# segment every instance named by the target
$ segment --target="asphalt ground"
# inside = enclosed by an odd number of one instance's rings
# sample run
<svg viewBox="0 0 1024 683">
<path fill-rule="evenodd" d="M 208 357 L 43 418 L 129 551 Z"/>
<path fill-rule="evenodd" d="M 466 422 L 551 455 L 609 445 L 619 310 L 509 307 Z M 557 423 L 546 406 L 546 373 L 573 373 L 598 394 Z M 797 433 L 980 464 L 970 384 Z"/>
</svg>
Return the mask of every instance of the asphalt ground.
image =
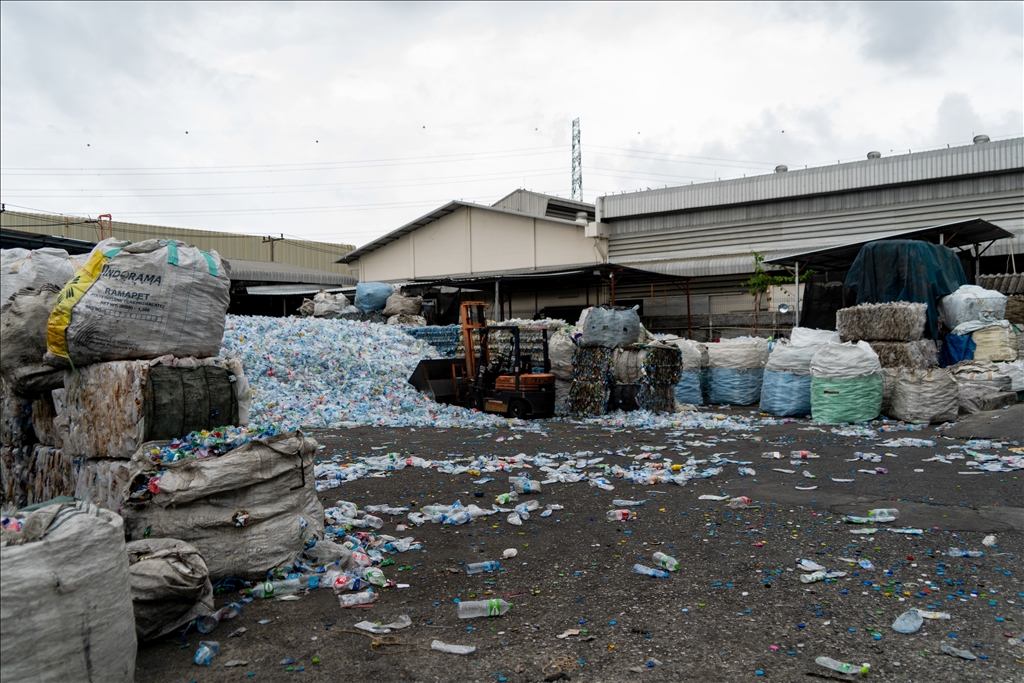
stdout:
<svg viewBox="0 0 1024 683">
<path fill-rule="evenodd" d="M 578 483 L 545 486 L 537 501 L 565 506 L 546 519 L 533 516 L 518 528 L 497 514 L 458 527 L 430 524 L 397 532 L 402 517 L 386 518 L 382 533 L 421 539 L 424 550 L 397 554 L 385 574 L 408 588 L 386 588 L 370 609 L 341 609 L 332 589 L 314 590 L 296 602 L 256 601 L 207 637 L 193 631 L 139 647 L 136 681 L 476 681 L 520 683 L 556 679 L 577 681 L 856 680 L 816 665 L 819 655 L 870 667 L 869 681 L 1024 681 L 1024 472 L 970 474 L 963 461 L 924 462 L 973 436 L 1024 442 L 1024 406 L 971 417 L 949 430 L 896 431 L 873 439 L 842 435 L 804 421 L 741 432 L 623 429 L 559 422 L 539 422 L 542 431 L 365 427 L 316 433 L 325 460 L 395 453 L 433 459 L 588 451 L 627 468 L 643 446 L 667 446 L 656 453 L 679 462 L 716 453 L 751 462 L 756 475 L 740 477 L 734 464 L 717 477 L 646 487 L 616 480 L 613 492 Z M 481 486 L 471 482 L 479 477 L 410 468 L 382 478 L 365 478 L 319 494 L 326 508 L 341 499 L 365 505 L 487 504 L 509 488 L 506 473 Z M 843 516 L 877 507 L 897 507 L 901 517 L 872 535 L 855 535 Z M 515 605 L 501 618 L 459 620 L 455 600 L 500 598 Z M 896 617 L 910 608 L 948 612 L 951 620 L 926 620 L 918 634 L 902 635 L 889 628 Z M 666 580 L 632 574 L 636 561 L 649 565 L 657 549 L 675 556 L 682 566 Z M 839 580 L 803 584 L 796 563 L 802 557 L 849 574 Z M 413 626 L 376 638 L 352 628 L 362 619 L 385 624 L 404 614 Z M 614 497 L 646 501 L 628 522 L 605 521 Z M 496 572 L 467 577 L 463 563 L 499 559 L 508 547 L 519 551 Z M 222 649 L 209 668 L 191 664 L 199 640 L 218 640 Z M 699 500 L 701 494 L 751 497 L 751 509 L 732 510 L 722 501 Z M 429 650 L 433 639 L 478 648 L 467 657 Z M 934 439 L 933 447 L 882 447 L 888 438 Z M 941 652 L 942 641 L 977 655 L 971 662 Z M 985 551 L 982 558 L 948 558 L 950 547 Z M 851 461 L 856 451 L 882 454 L 882 462 Z M 790 451 L 811 451 L 820 457 L 791 464 Z M 888 526 L 923 528 L 921 536 L 889 533 Z M 856 563 L 868 558 L 877 569 L 868 572 Z M 777 451 L 788 457 L 764 460 L 762 453 Z M 996 535 L 996 547 L 981 545 L 988 534 Z M 886 475 L 858 472 L 884 466 Z M 245 627 L 245 635 L 228 639 L 229 632 Z M 730 413 L 752 417 L 746 408 Z"/>
</svg>

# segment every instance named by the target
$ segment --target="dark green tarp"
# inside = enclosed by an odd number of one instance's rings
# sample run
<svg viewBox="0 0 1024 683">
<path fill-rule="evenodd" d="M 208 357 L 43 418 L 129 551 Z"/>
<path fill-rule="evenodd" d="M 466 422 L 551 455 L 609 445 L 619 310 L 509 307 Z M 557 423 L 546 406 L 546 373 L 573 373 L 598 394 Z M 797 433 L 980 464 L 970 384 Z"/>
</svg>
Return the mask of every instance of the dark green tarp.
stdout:
<svg viewBox="0 0 1024 683">
<path fill-rule="evenodd" d="M 223 426 L 238 424 L 238 404 L 234 389 L 235 376 L 226 369 L 214 366 L 202 366 L 194 368 L 175 367 L 157 364 L 150 368 L 147 383 L 144 389 L 145 440 L 164 440 L 178 438 L 194 431 L 208 430 Z"/>
<path fill-rule="evenodd" d="M 968 281 L 956 252 L 946 247 L 919 240 L 885 240 L 867 243 L 863 246 L 847 275 L 846 286 L 856 291 L 856 304 L 904 301 L 928 304 L 926 336 L 935 339 L 939 337 L 937 303 L 940 298 L 949 294 Z"/>
</svg>

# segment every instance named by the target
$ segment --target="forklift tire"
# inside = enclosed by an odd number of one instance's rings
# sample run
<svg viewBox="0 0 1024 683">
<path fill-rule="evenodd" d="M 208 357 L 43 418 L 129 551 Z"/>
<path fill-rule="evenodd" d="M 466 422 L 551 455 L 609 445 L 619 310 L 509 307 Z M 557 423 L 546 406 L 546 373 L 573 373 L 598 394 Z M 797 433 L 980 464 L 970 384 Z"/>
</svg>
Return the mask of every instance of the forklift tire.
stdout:
<svg viewBox="0 0 1024 683">
<path fill-rule="evenodd" d="M 481 405 L 480 400 L 478 396 L 473 394 L 468 396 L 465 402 L 465 406 L 467 409 L 481 411 Z"/>
<path fill-rule="evenodd" d="M 530 412 L 530 408 L 529 404 L 522 400 L 514 400 L 509 404 L 508 417 L 519 419 L 526 419 Z"/>
</svg>

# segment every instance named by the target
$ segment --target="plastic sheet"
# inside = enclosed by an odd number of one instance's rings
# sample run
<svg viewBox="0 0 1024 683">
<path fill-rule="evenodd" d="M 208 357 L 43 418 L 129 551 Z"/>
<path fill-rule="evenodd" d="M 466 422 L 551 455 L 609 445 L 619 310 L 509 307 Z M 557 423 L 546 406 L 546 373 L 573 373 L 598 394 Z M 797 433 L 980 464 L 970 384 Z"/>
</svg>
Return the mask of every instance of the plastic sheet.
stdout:
<svg viewBox="0 0 1024 683">
<path fill-rule="evenodd" d="M 703 400 L 701 386 L 700 369 L 690 369 L 681 371 L 679 381 L 674 387 L 674 397 L 676 402 L 682 404 L 703 405 Z"/>
<path fill-rule="evenodd" d="M 913 303 L 901 301 L 887 303 L 865 304 L 839 310 L 836 315 L 838 333 L 842 341 L 916 341 L 922 338 L 927 318 L 927 306 L 923 303 Z"/>
<path fill-rule="evenodd" d="M 970 336 L 976 346 L 973 358 L 977 360 L 990 361 L 1014 361 L 1018 358 L 1017 339 L 1012 327 L 995 325 L 974 331 Z"/>
<path fill-rule="evenodd" d="M 959 393 L 958 384 L 949 372 L 943 369 L 935 368 L 929 370 L 911 369 L 902 369 L 896 378 L 889 415 L 894 418 L 907 422 L 939 423 L 957 420 L 959 405 Z"/>
<path fill-rule="evenodd" d="M 953 329 L 964 323 L 976 321 L 978 322 L 995 323 L 1005 318 L 1006 301 L 1007 297 L 999 292 L 974 285 L 965 284 L 939 301 L 939 311 L 947 328 Z"/>
<path fill-rule="evenodd" d="M 760 411 L 766 413 L 778 416 L 803 416 L 811 414 L 811 378 L 809 374 L 799 374 L 783 371 L 774 371 L 766 368 L 763 374 L 763 381 L 760 399 Z"/>
<path fill-rule="evenodd" d="M 389 284 L 378 282 L 359 282 L 356 287 L 356 292 L 354 305 L 361 311 L 365 313 L 378 312 L 383 310 L 387 304 L 388 299 L 394 292 L 394 288 Z"/>
<path fill-rule="evenodd" d="M 638 342 L 640 330 L 640 320 L 635 308 L 609 307 L 604 306 L 590 308 L 583 311 L 577 325 L 581 334 L 579 341 L 580 347 L 597 347 L 612 348 L 631 345 Z"/>
<path fill-rule="evenodd" d="M 743 405 L 751 405 L 759 403 L 764 371 L 761 367 L 738 369 L 726 367 L 708 367 L 708 380 L 707 403 L 712 404 Z"/>
<path fill-rule="evenodd" d="M 945 368 L 967 360 L 973 360 L 976 345 L 970 335 L 962 335 L 964 336 L 950 334 L 945 337 L 940 354 L 939 361 L 939 366 Z"/>
<path fill-rule="evenodd" d="M 740 337 L 733 339 L 724 339 L 719 342 L 707 344 L 708 356 L 708 366 L 712 368 L 730 368 L 734 369 L 763 368 L 769 357 L 768 340 L 756 337 Z"/>
<path fill-rule="evenodd" d="M 357 425 L 454 427 L 508 424 L 508 420 L 454 406 L 438 404 L 407 383 L 419 360 L 440 357 L 433 347 L 414 338 L 399 327 L 349 321 L 306 318 L 273 318 L 254 316 L 228 316 L 221 356 L 242 361 L 252 389 L 250 423 L 256 427 L 278 423 L 286 431 L 304 426 L 331 427 Z"/>
<path fill-rule="evenodd" d="M 811 394 L 812 416 L 815 422 L 826 424 L 859 423 L 875 419 L 879 414 L 882 406 L 883 384 L 881 369 L 874 374 L 852 377 L 825 377 L 812 375 Z"/>
<path fill-rule="evenodd" d="M 938 356 L 935 341 L 923 339 L 918 341 L 908 342 L 894 342 L 876 341 L 868 342 L 879 358 L 880 363 L 883 368 L 898 367 L 909 367 L 923 369 L 934 367 L 938 365 Z"/>
<path fill-rule="evenodd" d="M 831 330 L 824 330 L 801 327 L 794 327 L 791 331 L 789 340 L 791 345 L 796 346 L 822 345 L 829 343 L 841 343 L 839 333 Z"/>
<path fill-rule="evenodd" d="M 825 345 L 813 356 L 811 364 L 811 376 L 834 378 L 848 378 L 876 374 L 881 371 L 881 365 L 877 355 L 867 342 L 861 341 L 856 344 L 846 343 Z"/>
</svg>

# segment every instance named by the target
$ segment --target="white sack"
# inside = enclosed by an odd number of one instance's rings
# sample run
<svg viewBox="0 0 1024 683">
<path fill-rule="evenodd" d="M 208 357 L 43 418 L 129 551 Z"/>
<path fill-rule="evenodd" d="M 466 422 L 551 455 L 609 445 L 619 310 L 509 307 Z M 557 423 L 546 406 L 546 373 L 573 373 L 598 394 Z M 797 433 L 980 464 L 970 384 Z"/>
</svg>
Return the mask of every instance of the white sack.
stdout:
<svg viewBox="0 0 1024 683">
<path fill-rule="evenodd" d="M 809 375 L 811 371 L 811 362 L 814 355 L 823 348 L 824 344 L 819 344 L 799 346 L 794 344 L 776 344 L 769 356 L 765 369 L 774 372 L 786 372 L 796 375 Z"/>
<path fill-rule="evenodd" d="M 1024 359 L 1019 359 L 1015 361 L 1007 363 L 997 363 L 995 364 L 999 372 L 1003 373 L 1011 378 L 1011 390 L 1019 392 L 1024 391 Z"/>
<path fill-rule="evenodd" d="M 993 361 L 1014 361 L 1018 358 L 1017 336 L 1009 325 L 1005 327 L 997 325 L 974 331 L 971 336 L 976 345 L 974 360 Z"/>
<path fill-rule="evenodd" d="M 708 366 L 714 368 L 746 369 L 757 368 L 763 368 L 768 361 L 769 353 L 767 340 L 759 337 L 741 337 L 733 339 L 724 339 L 719 342 L 707 344 L 708 358 Z"/>
<path fill-rule="evenodd" d="M 395 315 L 421 315 L 423 296 L 408 297 L 395 293 L 388 297 L 388 298 L 382 314 L 387 317 Z"/>
<path fill-rule="evenodd" d="M 709 358 L 708 348 L 705 344 L 692 340 L 676 337 L 668 337 L 662 340 L 664 343 L 671 344 L 680 349 L 681 357 L 681 371 L 699 370 L 708 366 Z"/>
<path fill-rule="evenodd" d="M 34 397 L 63 386 L 63 371 L 43 361 L 47 348 L 47 322 L 59 291 L 58 287 L 45 283 L 40 289 L 24 289 L 14 294 L 0 315 L 0 374 L 13 390 L 26 397 Z"/>
<path fill-rule="evenodd" d="M 214 251 L 207 253 L 179 242 L 152 239 L 133 244 L 110 238 L 97 245 L 82 268 L 77 271 L 61 292 L 49 320 L 47 362 L 60 367 L 68 367 L 68 358 L 76 366 L 105 361 L 154 358 L 164 355 L 206 357 L 217 355 L 223 337 L 225 318 L 230 299 L 229 264 Z"/>
<path fill-rule="evenodd" d="M 1004 319 L 1006 306 L 1006 296 L 999 292 L 974 285 L 962 285 L 954 292 L 940 299 L 938 303 L 938 310 L 947 328 L 953 329 L 964 323 L 974 321 L 993 323 Z"/>
<path fill-rule="evenodd" d="M 0 678 L 6 683 L 74 683 L 79 682 L 132 683 L 135 674 L 136 640 L 122 519 L 113 513 L 79 501 L 76 505 L 51 505 L 29 514 L 19 535 L 29 542 L 0 548 Z M 4 541 L 14 542 L 5 532 Z"/>
<path fill-rule="evenodd" d="M 956 421 L 959 409 L 959 388 L 957 382 L 947 370 L 939 368 L 925 370 L 906 368 L 900 371 L 896 378 L 889 415 L 894 418 L 907 422 L 938 423 Z"/>
<path fill-rule="evenodd" d="M 878 356 L 867 342 L 861 341 L 856 344 L 848 342 L 840 344 L 830 343 L 821 348 L 813 357 L 810 368 L 812 376 L 832 378 L 848 378 L 865 376 L 880 373 L 881 367 Z"/>
<path fill-rule="evenodd" d="M 800 327 L 795 327 L 791 329 L 790 344 L 794 346 L 798 346 L 821 345 L 831 343 L 840 343 L 839 333 L 835 331 Z"/>
<path fill-rule="evenodd" d="M 1000 367 L 995 363 L 987 361 L 966 360 L 948 368 L 959 386 L 960 414 L 972 414 L 980 411 L 982 399 L 987 395 L 1011 390 L 1012 378 L 1000 371 Z"/>
<path fill-rule="evenodd" d="M 205 561 L 195 547 L 183 541 L 175 539 L 149 538 L 127 543 L 130 582 L 136 633 L 140 640 L 151 640 L 169 633 L 198 617 L 212 613 L 215 606 L 212 586 Z"/>
<path fill-rule="evenodd" d="M 562 331 L 551 336 L 548 341 L 548 353 L 551 364 L 551 371 L 557 379 L 567 381 L 572 379 L 573 356 L 577 347 L 570 336 Z"/>
<path fill-rule="evenodd" d="M 84 263 L 86 256 L 71 257 L 64 249 L 50 248 L 43 248 L 31 251 L 19 248 L 0 250 L 0 306 L 5 305 L 20 289 L 31 288 L 37 291 L 47 284 L 61 288 Z"/>
</svg>

